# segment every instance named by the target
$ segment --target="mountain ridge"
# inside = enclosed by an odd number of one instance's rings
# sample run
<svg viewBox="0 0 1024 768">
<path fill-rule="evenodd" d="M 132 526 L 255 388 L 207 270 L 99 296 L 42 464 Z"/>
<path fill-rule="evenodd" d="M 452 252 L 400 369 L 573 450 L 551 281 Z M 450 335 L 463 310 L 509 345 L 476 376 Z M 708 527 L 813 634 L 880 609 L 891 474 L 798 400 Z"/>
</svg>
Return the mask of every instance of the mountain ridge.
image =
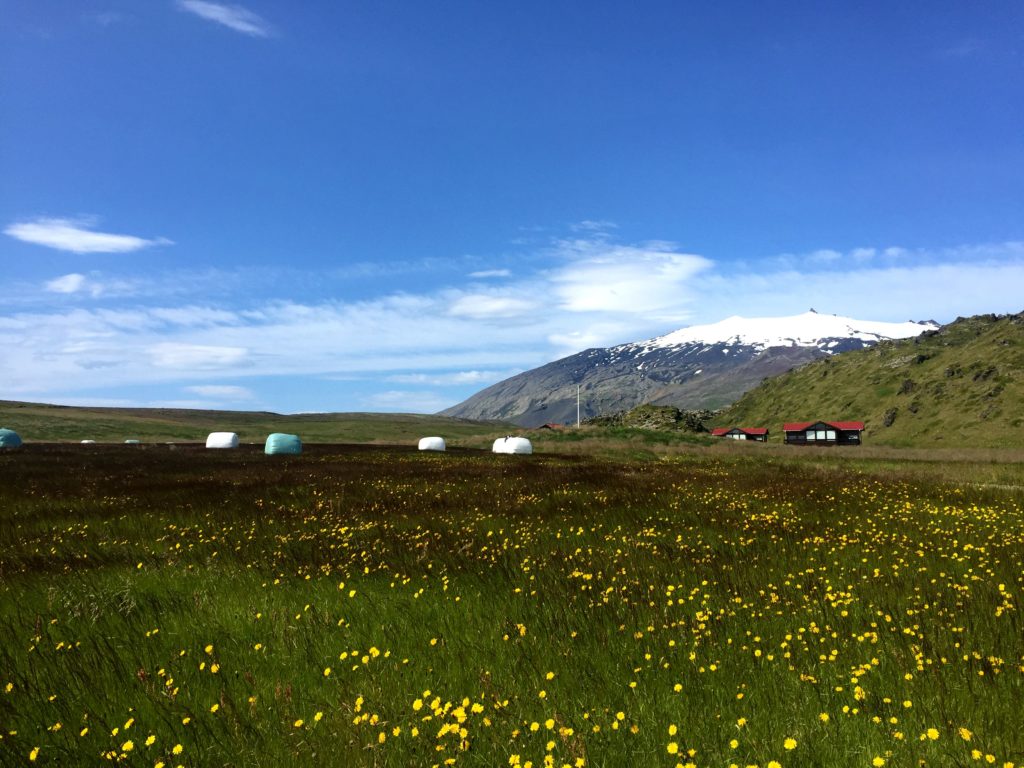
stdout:
<svg viewBox="0 0 1024 768">
<path fill-rule="evenodd" d="M 885 323 L 817 313 L 813 310 L 799 315 L 775 318 L 743 318 L 734 316 L 714 324 L 684 328 L 648 340 L 585 350 L 498 382 L 439 414 L 474 419 L 502 419 L 528 428 L 550 422 L 576 422 L 578 386 L 581 397 L 580 417 L 591 418 L 626 410 L 644 404 L 676 406 L 686 410 L 718 409 L 729 405 L 760 382 L 821 357 L 870 346 L 885 338 L 904 338 L 940 327 L 933 322 Z"/>
</svg>

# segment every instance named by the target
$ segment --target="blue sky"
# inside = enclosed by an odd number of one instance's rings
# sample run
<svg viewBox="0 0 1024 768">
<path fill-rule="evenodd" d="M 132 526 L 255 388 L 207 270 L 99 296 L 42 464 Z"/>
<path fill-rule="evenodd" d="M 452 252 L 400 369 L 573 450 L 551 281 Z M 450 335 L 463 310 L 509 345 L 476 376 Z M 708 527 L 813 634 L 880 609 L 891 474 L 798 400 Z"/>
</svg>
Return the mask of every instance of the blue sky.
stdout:
<svg viewBox="0 0 1024 768">
<path fill-rule="evenodd" d="M 79 404 L 144 405 L 308 411 L 441 409 L 506 376 L 579 350 L 646 338 L 723 317 L 796 314 L 809 308 L 873 320 L 935 319 L 1024 309 L 1024 10 L 1019 2 L 899 4 L 885 3 L 317 2 L 166 0 L 0 0 L 0 356 L 4 361 L 0 398 Z"/>
</svg>

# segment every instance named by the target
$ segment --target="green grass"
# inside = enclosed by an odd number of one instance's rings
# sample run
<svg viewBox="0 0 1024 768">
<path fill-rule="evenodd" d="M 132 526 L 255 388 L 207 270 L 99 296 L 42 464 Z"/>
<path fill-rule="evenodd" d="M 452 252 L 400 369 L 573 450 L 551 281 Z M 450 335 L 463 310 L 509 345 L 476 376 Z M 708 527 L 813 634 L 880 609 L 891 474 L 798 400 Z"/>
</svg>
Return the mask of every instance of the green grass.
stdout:
<svg viewBox="0 0 1024 768">
<path fill-rule="evenodd" d="M 497 456 L 466 450 L 428 456 L 407 448 L 313 445 L 300 457 L 265 457 L 257 448 L 212 452 L 193 447 L 30 445 L 0 458 L 0 764 L 75 765 L 102 764 L 212 766 L 397 766 L 450 764 L 468 766 L 534 765 L 643 766 L 828 766 L 973 764 L 972 748 L 1002 764 L 1024 762 L 1019 714 L 1024 695 L 1024 629 L 1019 612 L 1024 580 L 1024 464 L 1009 459 L 935 462 L 914 454 L 859 451 L 808 452 L 769 446 L 660 446 L 658 459 L 630 460 L 635 445 L 624 445 L 614 460 L 576 455 Z M 614 445 L 597 435 L 541 437 L 544 446 Z M 1002 483 L 968 482 L 978 468 L 989 466 Z"/>
<path fill-rule="evenodd" d="M 333 413 L 284 415 L 262 412 L 167 409 L 68 407 L 42 404 L 0 401 L 0 425 L 13 429 L 27 442 L 79 442 L 83 439 L 119 443 L 132 437 L 147 442 L 205 442 L 207 435 L 214 431 L 237 432 L 243 443 L 263 443 L 270 432 L 296 433 L 306 442 L 337 443 L 416 443 L 420 437 L 435 434 L 446 436 L 454 445 L 464 438 L 502 434 L 514 428 L 494 422 L 482 422 L 418 414 Z"/>
<path fill-rule="evenodd" d="M 1024 428 L 1020 417 L 1024 404 L 1024 314 L 1003 317 L 979 316 L 958 320 L 934 334 L 904 341 L 884 342 L 872 348 L 820 360 L 764 382 L 716 417 L 715 425 L 768 426 L 772 442 L 783 440 L 782 423 L 810 420 L 856 420 L 866 422 L 865 444 L 925 448 L 1024 448 Z M 887 412 L 891 415 L 889 427 L 884 424 Z"/>
</svg>

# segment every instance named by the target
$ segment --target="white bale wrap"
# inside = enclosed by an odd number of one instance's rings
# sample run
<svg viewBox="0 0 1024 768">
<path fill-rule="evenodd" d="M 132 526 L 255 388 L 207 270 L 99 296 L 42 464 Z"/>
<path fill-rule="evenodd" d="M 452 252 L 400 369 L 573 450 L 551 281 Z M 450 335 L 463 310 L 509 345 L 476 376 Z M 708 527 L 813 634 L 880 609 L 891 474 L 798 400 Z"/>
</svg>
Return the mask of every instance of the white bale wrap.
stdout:
<svg viewBox="0 0 1024 768">
<path fill-rule="evenodd" d="M 239 438 L 236 432 L 214 432 L 209 434 L 206 443 L 206 449 L 231 449 L 238 448 L 239 444 Z"/>
<path fill-rule="evenodd" d="M 446 451 L 446 445 L 445 441 L 442 437 L 432 436 L 419 439 L 418 448 L 421 451 Z"/>
<path fill-rule="evenodd" d="M 508 436 L 494 441 L 492 448 L 492 453 L 509 454 L 533 454 L 533 449 L 530 440 L 520 437 Z"/>
</svg>

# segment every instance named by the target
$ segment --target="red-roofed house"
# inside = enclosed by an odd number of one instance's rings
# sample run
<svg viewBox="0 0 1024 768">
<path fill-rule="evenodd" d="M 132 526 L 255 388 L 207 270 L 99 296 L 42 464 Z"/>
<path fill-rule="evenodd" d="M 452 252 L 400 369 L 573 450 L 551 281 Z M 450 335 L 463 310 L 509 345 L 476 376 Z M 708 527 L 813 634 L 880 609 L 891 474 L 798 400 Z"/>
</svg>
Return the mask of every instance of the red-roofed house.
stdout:
<svg viewBox="0 0 1024 768">
<path fill-rule="evenodd" d="M 720 428 L 714 428 L 711 432 L 712 436 L 728 438 L 738 440 L 750 440 L 763 442 L 767 442 L 768 432 L 768 428 L 743 428 L 737 427 L 727 428 L 724 427 Z"/>
<path fill-rule="evenodd" d="M 783 424 L 783 430 L 786 444 L 805 445 L 861 445 L 861 434 L 864 429 L 864 423 L 851 421 L 833 422 L 811 421 Z"/>
</svg>

